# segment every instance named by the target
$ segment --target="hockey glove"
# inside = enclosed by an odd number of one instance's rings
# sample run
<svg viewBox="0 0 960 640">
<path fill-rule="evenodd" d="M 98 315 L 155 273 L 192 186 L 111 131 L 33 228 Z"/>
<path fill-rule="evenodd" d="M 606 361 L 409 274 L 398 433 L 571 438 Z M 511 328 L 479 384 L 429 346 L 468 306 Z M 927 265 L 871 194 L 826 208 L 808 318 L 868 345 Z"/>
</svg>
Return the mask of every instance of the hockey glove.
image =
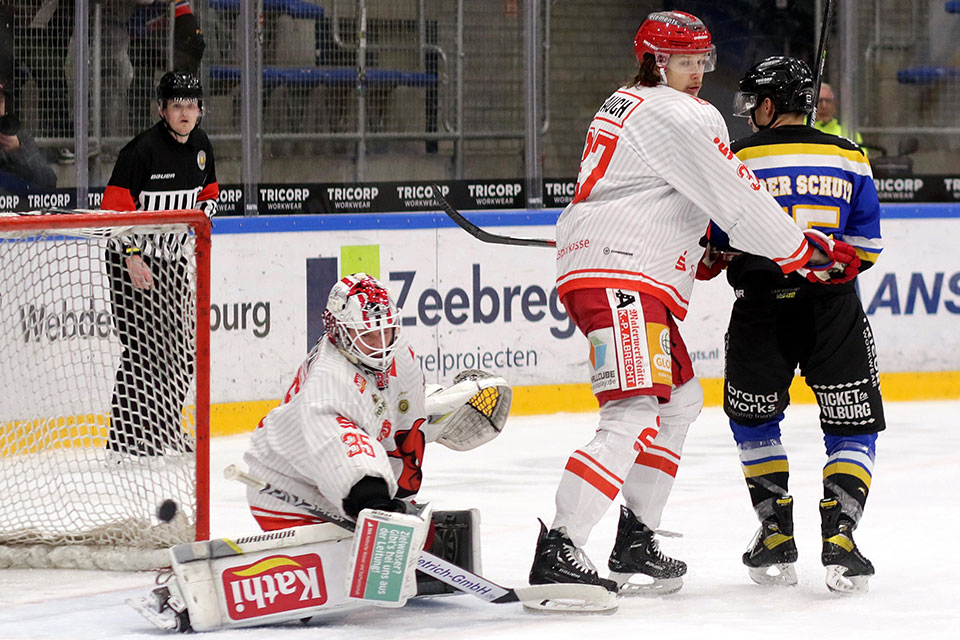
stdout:
<svg viewBox="0 0 960 640">
<path fill-rule="evenodd" d="M 804 276 L 809 280 L 816 283 L 839 284 L 847 282 L 856 277 L 859 272 L 860 259 L 855 250 L 850 244 L 834 239 L 815 229 L 804 230 L 804 235 L 813 247 L 826 255 L 829 260 L 824 264 L 815 265 L 808 263 L 802 271 Z"/>
<path fill-rule="evenodd" d="M 382 478 L 371 476 L 364 476 L 361 480 L 354 484 L 347 497 L 343 499 L 342 506 L 345 513 L 355 520 L 362 509 L 372 509 L 402 513 L 407 513 L 407 506 L 405 502 L 396 498 L 391 498 L 387 484 Z"/>
<path fill-rule="evenodd" d="M 707 241 L 705 252 L 697 266 L 696 277 L 697 280 L 711 280 L 725 270 L 732 259 L 738 255 L 738 252 L 728 251 L 722 251 Z"/>
</svg>

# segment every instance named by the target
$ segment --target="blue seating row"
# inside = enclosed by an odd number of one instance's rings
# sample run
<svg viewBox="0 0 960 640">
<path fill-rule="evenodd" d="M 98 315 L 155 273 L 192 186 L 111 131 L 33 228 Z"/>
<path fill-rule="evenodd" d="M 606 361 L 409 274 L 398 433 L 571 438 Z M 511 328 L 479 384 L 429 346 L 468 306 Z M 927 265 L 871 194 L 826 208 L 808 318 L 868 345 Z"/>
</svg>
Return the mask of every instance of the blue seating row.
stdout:
<svg viewBox="0 0 960 640">
<path fill-rule="evenodd" d="M 264 0 L 263 11 L 285 13 L 294 18 L 298 18 L 320 20 L 324 14 L 324 8 L 304 0 Z M 244 0 L 209 0 L 209 7 L 215 10 L 238 12 Z"/>
<path fill-rule="evenodd" d="M 954 67 L 923 66 L 911 68 L 902 69 L 897 72 L 897 81 L 902 84 L 929 85 L 945 81 L 960 80 L 960 68 Z"/>
<path fill-rule="evenodd" d="M 357 84 L 357 69 L 352 67 L 264 67 L 263 72 L 264 89 L 271 89 L 281 85 L 311 88 L 321 86 L 351 86 Z M 433 87 L 437 85 L 437 78 L 436 74 L 377 68 L 368 68 L 365 74 L 365 85 L 392 88 L 398 86 L 425 87 Z M 209 70 L 210 79 L 215 82 L 238 83 L 241 78 L 241 69 L 235 66 L 223 65 L 212 65 Z"/>
</svg>

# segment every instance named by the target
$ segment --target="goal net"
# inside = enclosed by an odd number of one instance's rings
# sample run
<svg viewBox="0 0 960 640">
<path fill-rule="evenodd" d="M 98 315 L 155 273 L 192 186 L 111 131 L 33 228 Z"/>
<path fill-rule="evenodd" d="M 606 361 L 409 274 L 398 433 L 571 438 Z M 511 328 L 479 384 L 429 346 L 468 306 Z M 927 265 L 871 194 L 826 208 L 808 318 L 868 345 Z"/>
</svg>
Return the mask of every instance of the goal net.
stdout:
<svg viewBox="0 0 960 640">
<path fill-rule="evenodd" d="M 209 220 L 199 211 L 124 213 L 0 214 L 0 566 L 66 567 L 135 570 L 168 565 L 167 546 L 208 537 L 209 336 Z M 158 507 L 170 499 L 179 506 L 172 520 L 160 521 Z"/>
</svg>

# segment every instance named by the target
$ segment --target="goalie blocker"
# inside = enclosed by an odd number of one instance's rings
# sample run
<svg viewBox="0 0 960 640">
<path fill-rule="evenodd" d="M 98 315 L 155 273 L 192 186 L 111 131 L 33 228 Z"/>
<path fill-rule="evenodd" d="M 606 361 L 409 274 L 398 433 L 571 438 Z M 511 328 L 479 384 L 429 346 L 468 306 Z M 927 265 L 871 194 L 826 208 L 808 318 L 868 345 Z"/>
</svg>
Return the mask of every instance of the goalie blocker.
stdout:
<svg viewBox="0 0 960 640">
<path fill-rule="evenodd" d="M 179 545 L 169 549 L 173 575 L 166 585 L 154 589 L 150 595 L 126 601 L 157 628 L 170 631 L 199 631 L 289 622 L 309 618 L 335 618 L 357 608 L 371 606 L 399 607 L 419 590 L 421 594 L 446 593 L 446 589 L 434 587 L 435 579 L 414 574 L 432 514 L 436 542 L 426 541 L 438 555 L 470 571 L 480 571 L 479 514 L 475 509 L 463 511 L 445 511 L 405 514 L 368 510 L 361 511 L 355 535 L 338 526 L 329 523 L 298 527 L 234 539 L 222 539 Z"/>
</svg>

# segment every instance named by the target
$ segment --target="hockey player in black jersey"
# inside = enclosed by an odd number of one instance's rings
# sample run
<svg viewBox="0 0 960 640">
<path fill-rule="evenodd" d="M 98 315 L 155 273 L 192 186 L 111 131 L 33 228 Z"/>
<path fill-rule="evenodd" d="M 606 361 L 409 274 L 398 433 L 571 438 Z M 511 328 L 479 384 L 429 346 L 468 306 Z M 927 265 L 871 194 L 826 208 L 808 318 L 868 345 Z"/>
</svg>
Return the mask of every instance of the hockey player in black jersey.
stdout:
<svg viewBox="0 0 960 640">
<path fill-rule="evenodd" d="M 193 450 L 192 438 L 181 429 L 181 409 L 193 377 L 193 349 L 189 347 L 193 330 L 168 309 L 187 297 L 187 263 L 180 240 L 160 242 L 157 236 L 145 235 L 125 244 L 110 245 L 106 252 L 114 322 L 123 348 L 111 406 L 111 425 L 107 445 L 110 450 L 133 455 L 152 456 Z M 101 209 L 116 211 L 146 211 L 200 209 L 213 216 L 219 192 L 212 148 L 206 135 L 199 127 L 203 106 L 202 86 L 193 75 L 172 71 L 161 78 L 157 90 L 159 123 L 138 135 L 121 150 L 101 203 Z"/>
<path fill-rule="evenodd" d="M 761 584 L 794 584 L 798 581 L 793 565 L 797 558 L 792 514 L 793 500 L 788 491 L 789 466 L 779 427 L 789 402 L 788 390 L 798 366 L 819 404 L 827 458 L 823 471 L 824 498 L 820 502 L 823 547 L 821 561 L 827 569 L 827 586 L 833 591 L 848 593 L 865 590 L 874 568 L 854 544 L 852 533 L 859 522 L 871 484 L 877 434 L 885 428 L 873 335 L 855 288 L 856 268 L 837 273 L 784 275 L 773 262 L 757 256 L 735 253 L 722 232 L 710 225 L 708 253 L 718 249 L 734 256 L 725 270 L 736 295 L 726 339 L 724 408 L 730 422 L 751 499 L 762 526 L 743 559 L 753 580 Z M 758 178 L 802 229 L 816 229 L 856 248 L 860 272 L 873 264 L 881 250 L 878 201 L 868 160 L 855 142 L 820 132 L 804 123 L 815 102 L 813 77 L 806 63 L 789 57 L 771 57 L 752 67 L 743 77 L 735 101 L 735 115 L 749 117 L 756 133 L 731 145 L 731 149 Z"/>
</svg>

